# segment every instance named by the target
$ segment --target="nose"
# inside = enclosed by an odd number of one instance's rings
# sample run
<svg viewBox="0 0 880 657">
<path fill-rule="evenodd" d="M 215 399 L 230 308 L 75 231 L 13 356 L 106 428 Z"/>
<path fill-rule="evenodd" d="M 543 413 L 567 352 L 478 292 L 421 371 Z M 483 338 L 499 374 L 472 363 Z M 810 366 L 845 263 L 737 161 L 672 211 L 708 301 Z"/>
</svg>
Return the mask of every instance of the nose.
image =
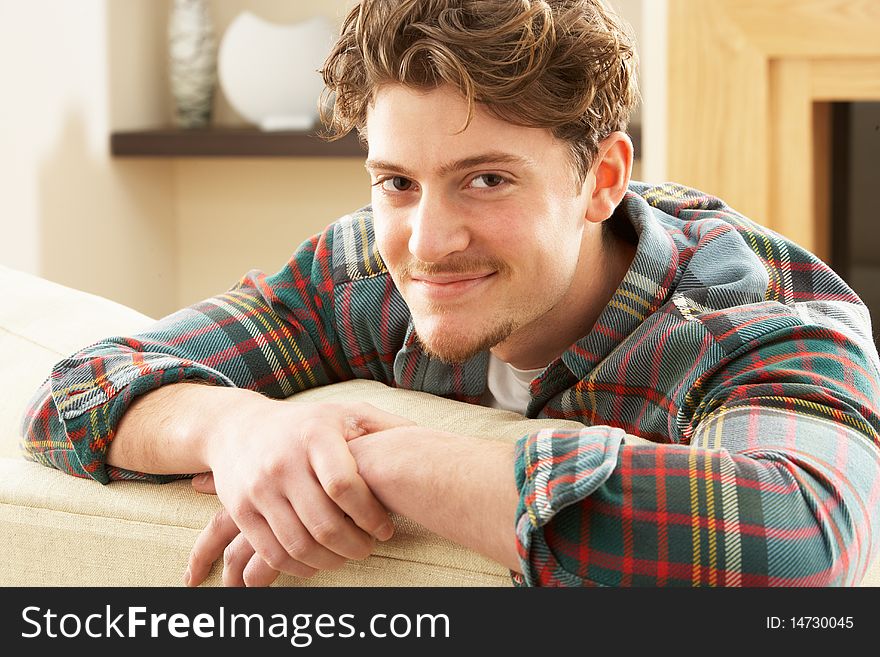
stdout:
<svg viewBox="0 0 880 657">
<path fill-rule="evenodd" d="M 424 262 L 439 262 L 451 254 L 465 250 L 470 242 L 470 233 L 463 213 L 459 211 L 439 194 L 433 194 L 424 189 L 417 207 L 411 217 L 410 234 L 408 245 L 410 253 L 416 258 Z"/>
</svg>

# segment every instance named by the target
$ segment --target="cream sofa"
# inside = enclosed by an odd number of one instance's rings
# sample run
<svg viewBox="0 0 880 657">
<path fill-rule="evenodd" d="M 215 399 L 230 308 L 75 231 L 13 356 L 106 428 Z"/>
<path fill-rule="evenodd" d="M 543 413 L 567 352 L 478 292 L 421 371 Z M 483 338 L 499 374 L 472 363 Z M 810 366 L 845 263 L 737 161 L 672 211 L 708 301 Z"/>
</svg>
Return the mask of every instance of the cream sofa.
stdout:
<svg viewBox="0 0 880 657">
<path fill-rule="evenodd" d="M 115 482 L 105 487 L 93 481 L 74 478 L 21 458 L 19 428 L 23 407 L 57 360 L 102 337 L 130 333 L 148 325 L 153 320 L 119 304 L 0 266 L 0 367 L 0 555 L 0 586 L 57 586 L 72 585 L 159 586 L 180 585 L 191 545 L 219 506 L 215 497 L 196 493 L 185 480 L 159 486 L 136 482 Z M 350 562 L 340 571 L 322 572 L 307 581 L 283 575 L 275 584 L 290 586 L 509 586 L 510 579 L 506 568 L 467 549 L 435 535 L 403 517 L 395 517 L 396 535 L 362 562 Z M 481 437 L 512 441 L 543 426 L 578 425 L 572 422 L 527 420 L 516 414 L 451 401 L 420 393 L 392 389 L 371 381 L 354 381 L 303 392 L 296 399 L 324 400 L 329 399 L 364 400 L 425 425 Z M 876 565 L 864 584 L 880 585 L 880 570 Z M 216 563 L 207 584 L 220 585 L 220 566 Z"/>
</svg>

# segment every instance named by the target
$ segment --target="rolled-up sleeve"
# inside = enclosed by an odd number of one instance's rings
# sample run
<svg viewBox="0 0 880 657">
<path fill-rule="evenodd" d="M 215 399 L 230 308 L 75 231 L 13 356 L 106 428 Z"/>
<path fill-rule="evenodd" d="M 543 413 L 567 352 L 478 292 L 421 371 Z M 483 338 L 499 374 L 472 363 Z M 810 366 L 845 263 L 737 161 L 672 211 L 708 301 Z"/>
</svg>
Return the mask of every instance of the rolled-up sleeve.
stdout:
<svg viewBox="0 0 880 657">
<path fill-rule="evenodd" d="M 515 472 L 520 492 L 516 531 L 523 574 L 513 580 L 526 585 L 693 586 L 795 586 L 853 585 L 860 582 L 880 547 L 880 460 L 875 412 L 877 377 L 872 360 L 841 334 L 801 328 L 766 337 L 758 348 L 745 350 L 699 381 L 699 395 L 689 395 L 696 408 L 686 432 L 687 444 L 628 444 L 622 430 L 599 425 L 577 431 L 542 431 L 519 440 Z"/>
</svg>

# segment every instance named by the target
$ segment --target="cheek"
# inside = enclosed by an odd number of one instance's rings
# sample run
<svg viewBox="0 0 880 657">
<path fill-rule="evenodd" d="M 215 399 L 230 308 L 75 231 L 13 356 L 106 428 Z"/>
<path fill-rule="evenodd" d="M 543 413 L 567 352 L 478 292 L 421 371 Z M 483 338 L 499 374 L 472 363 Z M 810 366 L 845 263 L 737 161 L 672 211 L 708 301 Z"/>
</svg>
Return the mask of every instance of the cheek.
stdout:
<svg viewBox="0 0 880 657">
<path fill-rule="evenodd" d="M 570 225 L 566 225 L 555 216 L 553 218 L 536 223 L 531 229 L 527 235 L 517 235 L 517 242 L 527 252 L 531 254 L 531 259 L 538 266 L 548 262 L 558 265 L 568 260 L 580 250 L 581 233 Z"/>
<path fill-rule="evenodd" d="M 401 230 L 404 222 L 396 222 L 394 218 L 383 212 L 374 209 L 373 224 L 376 246 L 380 254 L 387 264 L 392 264 L 401 257 L 400 252 L 401 244 L 406 245 L 406 239 Z"/>
<path fill-rule="evenodd" d="M 523 253 L 527 256 L 528 266 L 532 275 L 543 281 L 547 288 L 567 287 L 575 274 L 580 258 L 583 233 L 582 226 L 572 222 L 567 225 L 560 221 L 550 221 L 542 224 L 541 228 L 535 231 L 527 238 L 529 246 Z"/>
</svg>

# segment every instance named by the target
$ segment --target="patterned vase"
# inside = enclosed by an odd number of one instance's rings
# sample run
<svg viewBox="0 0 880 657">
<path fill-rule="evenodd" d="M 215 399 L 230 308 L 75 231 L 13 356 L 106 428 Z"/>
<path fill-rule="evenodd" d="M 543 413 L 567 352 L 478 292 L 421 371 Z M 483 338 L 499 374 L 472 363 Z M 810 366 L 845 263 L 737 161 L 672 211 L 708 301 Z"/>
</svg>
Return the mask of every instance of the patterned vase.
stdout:
<svg viewBox="0 0 880 657">
<path fill-rule="evenodd" d="M 211 118 L 214 92 L 216 85 L 216 39 L 206 0 L 174 0 L 169 18 L 168 31 L 170 85 L 175 107 L 175 123 L 183 128 L 197 128 L 207 126 Z"/>
</svg>

